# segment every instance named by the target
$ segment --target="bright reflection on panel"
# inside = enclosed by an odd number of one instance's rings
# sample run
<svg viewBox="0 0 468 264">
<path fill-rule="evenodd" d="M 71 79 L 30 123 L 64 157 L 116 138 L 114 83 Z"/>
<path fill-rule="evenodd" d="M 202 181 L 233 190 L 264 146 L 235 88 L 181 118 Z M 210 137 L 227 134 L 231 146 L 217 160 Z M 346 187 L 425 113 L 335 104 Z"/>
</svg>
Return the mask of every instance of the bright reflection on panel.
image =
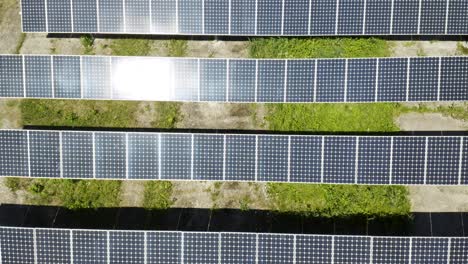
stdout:
<svg viewBox="0 0 468 264">
<path fill-rule="evenodd" d="M 169 59 L 155 58 L 112 58 L 112 77 L 113 99 L 120 99 L 145 100 L 158 100 L 165 101 L 173 99 L 172 92 L 173 81 L 172 70 L 172 63 Z"/>
</svg>

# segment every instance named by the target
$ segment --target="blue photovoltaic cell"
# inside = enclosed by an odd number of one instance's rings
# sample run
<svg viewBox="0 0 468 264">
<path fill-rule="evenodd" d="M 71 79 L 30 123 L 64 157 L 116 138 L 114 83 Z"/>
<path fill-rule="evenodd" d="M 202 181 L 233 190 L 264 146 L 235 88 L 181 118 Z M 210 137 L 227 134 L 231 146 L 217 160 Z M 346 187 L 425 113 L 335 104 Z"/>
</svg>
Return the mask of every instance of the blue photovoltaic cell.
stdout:
<svg viewBox="0 0 468 264">
<path fill-rule="evenodd" d="M 262 35 L 280 35 L 282 27 L 282 0 L 257 0 L 257 34 Z"/>
<path fill-rule="evenodd" d="M 202 19 L 202 15 L 203 11 L 202 6 L 202 0 L 178 0 L 178 3 L 179 33 L 196 34 L 203 34 Z"/>
<path fill-rule="evenodd" d="M 14 56 L 0 56 L 0 97 L 24 97 L 23 78 L 23 68 L 22 57 L 13 55 Z"/>
<path fill-rule="evenodd" d="M 107 0 L 99 0 L 99 28 L 100 32 L 124 32 L 124 23 L 123 1 Z"/>
<path fill-rule="evenodd" d="M 204 5 L 205 11 L 204 16 L 205 22 L 204 20 L 205 34 L 229 34 L 228 24 L 229 26 L 229 0 L 204 0 Z"/>
<path fill-rule="evenodd" d="M 194 158 L 193 179 L 202 180 L 223 180 L 223 171 L 224 149 L 224 137 L 221 135 L 194 135 Z"/>
<path fill-rule="evenodd" d="M 285 76 L 285 61 L 279 60 L 263 60 L 258 62 L 258 76 L 257 99 L 258 102 L 284 102 L 284 96 L 285 84 L 284 80 Z"/>
<path fill-rule="evenodd" d="M 284 23 L 283 34 L 286 35 L 308 35 L 309 17 L 309 6 L 310 0 L 284 0 L 284 20 L 283 25 Z"/>
<path fill-rule="evenodd" d="M 55 0 L 47 0 L 47 14 L 48 28 L 48 32 L 72 32 L 71 9 L 70 5 L 71 1 Z"/>
<path fill-rule="evenodd" d="M 336 60 L 317 60 L 316 93 L 316 102 L 342 102 L 344 98 L 345 71 L 345 59 L 338 59 Z"/>
<path fill-rule="evenodd" d="M 80 57 L 68 56 L 53 56 L 54 96 L 56 98 L 81 98 L 81 84 L 80 61 Z"/>
<path fill-rule="evenodd" d="M 150 19 L 149 0 L 125 0 L 125 24 L 126 32 L 137 33 L 145 33 L 150 32 Z"/>
<path fill-rule="evenodd" d="M 159 172 L 158 157 L 159 147 L 158 140 L 159 134 L 147 134 L 140 133 L 136 134 L 128 134 L 128 179 L 158 179 Z"/>
<path fill-rule="evenodd" d="M 358 162 L 358 183 L 365 184 L 389 184 L 390 174 L 391 138 L 387 137 L 359 137 Z"/>
<path fill-rule="evenodd" d="M 29 0 L 21 0 L 21 4 L 22 32 L 46 32 L 47 28 L 46 27 L 46 20 L 45 1 Z"/>
<path fill-rule="evenodd" d="M 225 233 L 221 233 L 221 263 L 232 264 L 243 263 L 247 263 L 251 264 L 255 263 L 256 255 L 256 234 L 247 234 Z"/>
<path fill-rule="evenodd" d="M 35 264 L 34 251 L 34 237 L 32 229 L 10 228 L 0 228 L 0 235 L 1 257 L 0 259 L 1 263 Z"/>
<path fill-rule="evenodd" d="M 293 244 L 294 238 L 292 235 L 270 234 L 258 234 L 258 264 L 275 263 L 292 263 L 293 258 Z"/>
<path fill-rule="evenodd" d="M 446 185 L 449 184 L 454 185 L 458 184 L 460 152 L 460 137 L 429 137 L 428 141 L 427 160 L 427 169 L 426 184 Z"/>
<path fill-rule="evenodd" d="M 70 263 L 71 259 L 70 240 L 70 231 L 68 230 L 36 229 L 36 239 L 37 263 Z"/>
<path fill-rule="evenodd" d="M 181 241 L 182 233 L 176 232 L 148 232 L 146 240 L 147 240 L 146 250 L 147 258 L 147 263 L 153 263 L 176 264 L 181 264 L 181 246 L 182 240 Z"/>
<path fill-rule="evenodd" d="M 439 58 L 410 58 L 409 90 L 408 95 L 408 101 L 437 101 L 438 80 L 439 68 Z"/>
<path fill-rule="evenodd" d="M 59 132 L 48 132 L 30 131 L 29 134 L 30 164 L 31 176 L 34 177 L 60 177 L 60 143 Z"/>
<path fill-rule="evenodd" d="M 179 135 L 175 134 L 171 135 L 167 134 L 161 134 L 161 166 L 161 179 L 191 179 L 192 157 L 192 135 Z"/>
<path fill-rule="evenodd" d="M 390 32 L 391 11 L 392 5 L 392 1 L 386 0 L 385 1 L 379 0 L 367 0 L 366 5 L 366 13 L 365 30 L 364 34 L 389 34 Z"/>
<path fill-rule="evenodd" d="M 51 57 L 47 56 L 24 56 L 25 66 L 25 77 L 26 93 L 26 97 L 41 98 L 49 98 L 53 97 L 52 94 L 51 67 Z"/>
<path fill-rule="evenodd" d="M 408 59 L 398 58 L 394 59 L 379 59 L 378 79 L 377 100 L 380 101 L 406 101 L 407 79 L 407 69 Z"/>
<path fill-rule="evenodd" d="M 110 58 L 89 56 L 83 56 L 82 59 L 82 71 L 83 98 L 96 99 L 106 99 L 111 98 L 111 83 L 110 62 Z"/>
<path fill-rule="evenodd" d="M 318 264 L 326 264 L 332 262 L 332 236 L 304 235 L 297 235 L 295 249 L 296 251 L 295 258 L 296 256 L 295 263 L 300 264 L 307 264 L 311 263 Z"/>
<path fill-rule="evenodd" d="M 322 181 L 332 183 L 355 183 L 355 166 L 356 160 L 355 155 L 356 141 L 356 137 L 326 137 L 324 142 L 323 173 L 324 177 Z"/>
<path fill-rule="evenodd" d="M 287 73 L 287 77 L 286 102 L 312 102 L 313 100 L 315 67 L 315 60 L 288 60 Z"/>
<path fill-rule="evenodd" d="M 111 231 L 109 237 L 109 245 L 110 263 L 144 263 L 145 256 L 144 255 L 144 233 L 142 232 Z"/>
<path fill-rule="evenodd" d="M 88 263 L 101 264 L 107 263 L 107 231 L 90 231 L 72 230 L 73 244 L 73 264 L 86 264 Z"/>
<path fill-rule="evenodd" d="M 364 4 L 364 0 L 340 0 L 339 3 L 338 26 L 338 34 L 348 35 L 359 34 L 363 34 L 363 22 Z"/>
<path fill-rule="evenodd" d="M 468 34 L 468 19 L 466 19 L 468 16 L 468 2 L 465 0 L 450 0 L 449 3 L 448 19 L 447 32 L 449 34 Z"/>
<path fill-rule="evenodd" d="M 311 10 L 310 27 L 310 35 L 335 35 L 336 19 L 336 6 L 337 0 L 311 0 L 312 4 Z"/>
<path fill-rule="evenodd" d="M 446 12 L 447 0 L 427 0 L 425 1 L 421 1 L 421 6 L 420 29 L 420 34 L 444 34 L 445 30 Z"/>
<path fill-rule="evenodd" d="M 337 264 L 360 263 L 370 263 L 370 237 L 352 237 L 354 236 L 346 237 L 341 237 L 337 236 L 334 240 L 334 263 Z"/>
<path fill-rule="evenodd" d="M 212 60 L 204 59 L 200 61 L 200 101 L 226 101 L 226 76 L 227 72 L 226 67 L 226 60 Z"/>
<path fill-rule="evenodd" d="M 425 137 L 395 137 L 393 143 L 393 150 L 392 183 L 399 184 L 424 184 L 425 151 Z"/>
<path fill-rule="evenodd" d="M 375 237 L 373 240 L 373 245 L 372 252 L 373 256 L 372 261 L 373 264 L 409 264 L 410 244 L 410 238 L 390 237 Z"/>
<path fill-rule="evenodd" d="M 411 264 L 424 264 L 428 263 L 430 264 L 443 263 L 447 263 L 448 247 L 448 238 L 412 238 L 411 255 Z"/>
<path fill-rule="evenodd" d="M 184 233 L 184 263 L 189 264 L 196 264 L 200 263 L 209 264 L 219 264 L 219 235 L 215 233 Z"/>
<path fill-rule="evenodd" d="M 464 184 L 468 184 L 468 137 L 464 137 L 463 140 L 462 158 L 461 175 L 461 184 L 466 185 Z"/>
<path fill-rule="evenodd" d="M 420 0 L 394 0 L 393 19 L 393 23 L 392 34 L 417 34 L 418 30 L 419 6 Z"/>
<path fill-rule="evenodd" d="M 151 15 L 152 13 L 151 22 L 151 27 L 152 33 L 177 33 L 177 24 L 176 17 L 177 19 L 176 11 L 177 11 L 176 7 L 177 3 L 176 0 L 151 0 Z"/>
<path fill-rule="evenodd" d="M 464 57 L 456 58 L 442 58 L 441 67 L 440 95 L 440 100 L 455 100 L 464 101 L 468 100 L 468 58 Z"/>
<path fill-rule="evenodd" d="M 73 32 L 98 32 L 97 19 L 97 0 L 73 0 Z"/>
<path fill-rule="evenodd" d="M 258 159 L 257 180 L 262 181 L 287 181 L 288 161 L 288 137 L 284 136 L 258 136 L 258 151 L 257 155 Z"/>
<path fill-rule="evenodd" d="M 28 161 L 27 136 L 26 132 L 18 131 L 0 131 L 0 176 L 29 176 L 28 167 Z"/>
<path fill-rule="evenodd" d="M 461 264 L 468 263 L 468 238 L 464 237 L 466 238 L 451 238 L 450 245 L 450 256 L 449 263 L 452 264 Z"/>
<path fill-rule="evenodd" d="M 255 98 L 256 72 L 256 60 L 229 60 L 229 76 L 228 99 L 229 102 L 253 102 Z"/>
<path fill-rule="evenodd" d="M 231 34 L 242 35 L 251 35 L 255 34 L 256 24 L 255 25 L 256 19 L 256 1 L 246 0 L 231 0 Z"/>
<path fill-rule="evenodd" d="M 247 135 L 226 135 L 226 165 L 225 180 L 247 181 L 251 181 L 255 180 L 255 170 L 256 148 L 256 137 Z"/>
<path fill-rule="evenodd" d="M 95 170 L 96 178 L 104 178 L 121 179 L 126 178 L 126 135 L 122 133 L 95 133 Z"/>
<path fill-rule="evenodd" d="M 346 100 L 350 102 L 371 102 L 375 101 L 376 79 L 376 65 L 377 61 L 374 59 L 357 59 L 353 60 L 348 60 L 347 83 L 347 96 Z"/>
<path fill-rule="evenodd" d="M 321 172 L 322 150 L 322 137 L 318 136 L 291 136 L 290 157 L 290 181 L 295 182 L 321 182 Z"/>
<path fill-rule="evenodd" d="M 198 69 L 198 63 L 197 59 L 176 59 L 172 61 L 173 65 L 174 83 L 174 100 L 187 101 L 198 101 L 199 78 Z"/>
<path fill-rule="evenodd" d="M 68 178 L 93 178 L 93 136 L 91 132 L 62 132 L 62 159 L 63 177 Z"/>
</svg>

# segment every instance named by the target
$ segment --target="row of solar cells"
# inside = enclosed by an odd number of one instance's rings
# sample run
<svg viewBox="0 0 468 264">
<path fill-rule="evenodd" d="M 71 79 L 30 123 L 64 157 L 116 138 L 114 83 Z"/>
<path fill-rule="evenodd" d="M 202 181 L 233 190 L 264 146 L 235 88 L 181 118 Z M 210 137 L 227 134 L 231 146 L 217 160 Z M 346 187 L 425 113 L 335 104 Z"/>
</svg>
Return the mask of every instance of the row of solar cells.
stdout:
<svg viewBox="0 0 468 264">
<path fill-rule="evenodd" d="M 248 102 L 351 102 L 448 101 L 468 100 L 468 57 L 389 58 L 367 59 L 270 60 L 230 59 L 184 59 L 148 57 L 40 56 L 0 55 L 0 97 L 65 98 L 133 100 L 187 101 Z"/>
<path fill-rule="evenodd" d="M 94 33 L 180 34 L 233 35 L 373 35 L 380 34 L 385 35 L 422 34 L 427 35 L 468 34 L 468 3 L 464 0 L 227 0 L 223 1 L 215 0 L 64 0 L 22 0 L 22 11 L 23 31 L 27 32 Z"/>
<path fill-rule="evenodd" d="M 0 176 L 6 176 L 117 179 L 143 179 L 257 181 L 375 184 L 405 184 L 464 185 L 468 184 L 468 139 L 463 137 L 430 137 L 316 136 L 248 135 L 147 133 L 32 131 L 2 130 L 0 134 Z"/>
<path fill-rule="evenodd" d="M 80 230 L 17 228 L 0 228 L 1 256 L 2 263 L 166 263 L 202 263 L 206 264 L 233 263 L 357 263 L 389 264 L 414 263 L 436 263 L 459 264 L 468 262 L 468 238 L 447 238 L 342 236 L 283 234 L 227 233 L 168 232 L 146 231 Z"/>
</svg>

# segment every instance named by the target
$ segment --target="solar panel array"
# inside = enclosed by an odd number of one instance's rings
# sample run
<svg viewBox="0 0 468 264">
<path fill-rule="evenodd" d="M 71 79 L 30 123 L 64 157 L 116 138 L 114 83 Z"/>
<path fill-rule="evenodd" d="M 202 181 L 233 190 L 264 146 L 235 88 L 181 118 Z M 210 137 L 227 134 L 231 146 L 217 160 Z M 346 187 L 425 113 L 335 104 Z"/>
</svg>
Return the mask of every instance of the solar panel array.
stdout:
<svg viewBox="0 0 468 264">
<path fill-rule="evenodd" d="M 468 57 L 389 58 L 357 59 L 258 60 L 246 59 L 205 59 L 183 58 L 127 57 L 5 55 L 0 57 L 0 97 L 19 98 L 48 98 L 128 100 L 238 102 L 387 102 L 416 101 L 468 101 Z"/>
<path fill-rule="evenodd" d="M 464 0 L 228 0 L 222 1 L 212 0 L 33 0 L 22 0 L 22 23 L 24 32 L 80 33 L 169 34 L 194 35 L 257 35 L 280 36 L 335 35 L 449 35 L 468 34 L 468 3 Z"/>
<path fill-rule="evenodd" d="M 217 134 L 148 133 L 61 131 L 8 130 L 0 130 L 0 176 L 94 179 L 123 179 L 239 181 L 368 184 L 468 185 L 468 138 L 460 136 L 307 136 L 293 135 Z"/>
<path fill-rule="evenodd" d="M 1 263 L 217 263 L 370 263 L 382 264 L 405 263 L 440 263 L 455 264 L 468 263 L 468 238 L 454 237 L 445 238 L 437 237 L 390 237 L 278 234 L 234 233 L 195 232 L 96 230 L 25 228 L 0 227 L 0 247 Z"/>
</svg>

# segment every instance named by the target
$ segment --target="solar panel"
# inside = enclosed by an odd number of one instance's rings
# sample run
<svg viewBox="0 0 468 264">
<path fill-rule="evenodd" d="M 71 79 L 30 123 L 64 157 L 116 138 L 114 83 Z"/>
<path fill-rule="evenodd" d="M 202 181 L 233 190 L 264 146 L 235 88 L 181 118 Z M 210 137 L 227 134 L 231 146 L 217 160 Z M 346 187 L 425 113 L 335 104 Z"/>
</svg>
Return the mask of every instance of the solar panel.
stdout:
<svg viewBox="0 0 468 264">
<path fill-rule="evenodd" d="M 5 176 L 29 176 L 28 163 L 29 165 L 28 152 L 28 139 L 26 133 L 18 131 L 3 131 L 0 135 L 0 175 Z"/>
<path fill-rule="evenodd" d="M 178 27 L 178 32 L 188 34 L 203 34 L 204 29 L 203 24 L 204 26 L 203 15 L 203 7 L 202 0 L 178 0 L 178 16 L 179 20 L 178 23 L 179 29 Z"/>
<path fill-rule="evenodd" d="M 408 101 L 432 101 L 437 100 L 438 92 L 438 79 L 439 73 L 438 58 L 428 58 L 424 59 L 418 58 L 411 58 L 410 61 L 409 81 L 409 85 L 412 89 L 409 90 L 408 97 Z"/>
<path fill-rule="evenodd" d="M 251 135 L 226 135 L 226 155 L 225 176 L 225 180 L 234 180 L 251 181 L 255 180 L 256 162 L 256 137 Z"/>
<path fill-rule="evenodd" d="M 296 253 L 295 257 L 296 263 L 311 263 L 322 264 L 331 263 L 333 258 L 332 253 L 332 236 L 318 236 L 300 235 L 296 235 L 296 243 L 295 247 Z"/>
<path fill-rule="evenodd" d="M 110 263 L 143 263 L 145 258 L 144 253 L 144 239 L 145 233 L 140 231 L 136 231 L 130 232 L 126 231 L 109 231 L 109 257 Z"/>
<path fill-rule="evenodd" d="M 172 62 L 173 66 L 174 84 L 174 100 L 183 101 L 199 101 L 199 65 L 197 59 L 177 59 Z"/>
<path fill-rule="evenodd" d="M 0 56 L 0 96 L 5 97 L 24 97 L 23 80 L 23 72 L 22 70 L 23 64 L 21 56 Z"/>
<path fill-rule="evenodd" d="M 224 35 L 229 33 L 229 1 L 208 0 L 204 0 L 204 16 L 205 34 L 220 34 Z"/>
<path fill-rule="evenodd" d="M 204 180 L 223 180 L 224 150 L 224 139 L 222 135 L 194 135 L 194 154 L 193 161 L 194 159 L 193 170 L 193 179 Z"/>
<path fill-rule="evenodd" d="M 460 155 L 460 138 L 443 138 L 431 137 L 428 139 L 427 154 L 427 173 L 426 182 L 429 184 L 436 184 L 440 185 L 447 184 L 456 184 L 458 183 Z"/>
<path fill-rule="evenodd" d="M 81 264 L 82 263 L 92 263 L 101 264 L 107 263 L 107 247 L 108 249 L 107 240 L 107 232 L 105 231 L 76 230 L 72 230 L 73 259 L 73 263 Z"/>
<path fill-rule="evenodd" d="M 34 230 L 32 229 L 0 228 L 0 236 L 1 258 L 2 263 L 24 263 L 31 264 L 35 263 L 35 249 Z"/>
<path fill-rule="evenodd" d="M 345 60 L 343 59 L 333 60 L 317 60 L 317 70 L 316 97 L 316 102 L 340 102 L 344 100 L 345 76 Z"/>
<path fill-rule="evenodd" d="M 408 59 L 398 58 L 394 58 L 390 59 L 379 59 L 378 79 L 377 100 L 380 101 L 406 101 L 407 82 L 408 68 Z"/>
<path fill-rule="evenodd" d="M 421 1 L 420 20 L 420 27 L 419 32 L 422 34 L 444 34 L 445 30 L 446 12 L 447 0 L 432 0 L 428 1 Z"/>
<path fill-rule="evenodd" d="M 155 33 L 159 32 L 166 33 L 170 33 L 177 32 L 178 28 L 177 27 L 177 2 L 172 0 L 151 0 L 151 33 Z"/>
<path fill-rule="evenodd" d="M 371 239 L 368 237 L 354 237 L 334 237 L 334 263 L 344 263 L 370 263 L 370 253 Z"/>
<path fill-rule="evenodd" d="M 94 133 L 95 151 L 95 178 L 107 178 L 122 179 L 126 178 L 127 173 L 126 166 L 127 153 L 126 152 L 126 135 L 122 133 Z"/>
<path fill-rule="evenodd" d="M 167 134 L 165 135 L 161 135 L 161 165 L 161 175 L 160 173 L 162 179 L 190 179 L 192 170 L 192 135 L 179 135 L 175 134 L 173 135 Z"/>
<path fill-rule="evenodd" d="M 25 85 L 26 97 L 39 98 L 49 98 L 53 97 L 52 91 L 51 62 L 51 57 L 45 56 L 28 56 L 24 58 L 25 78 Z"/>
<path fill-rule="evenodd" d="M 257 34 L 262 35 L 281 35 L 282 31 L 282 0 L 257 0 Z"/>
<path fill-rule="evenodd" d="M 256 11 L 257 6 L 256 1 L 246 0 L 231 0 L 231 19 L 230 23 L 231 27 L 231 34 L 236 35 L 252 35 L 256 34 L 257 24 L 256 25 L 257 20 Z"/>
<path fill-rule="evenodd" d="M 448 12 L 447 31 L 448 34 L 468 34 L 468 20 L 465 18 L 468 17 L 468 3 L 464 0 L 451 0 L 447 2 L 449 6 Z"/>
<path fill-rule="evenodd" d="M 387 137 L 362 137 L 359 138 L 358 155 L 358 169 L 357 182 L 363 184 L 390 184 L 390 158 L 392 154 L 391 148 L 392 143 L 392 139 Z"/>
<path fill-rule="evenodd" d="M 98 32 L 97 5 L 98 1 L 92 0 L 72 0 L 73 22 L 73 32 Z"/>
<path fill-rule="evenodd" d="M 219 235 L 214 233 L 184 233 L 184 253 L 184 263 L 196 263 L 217 264 L 219 260 Z"/>
<path fill-rule="evenodd" d="M 420 0 L 394 0 L 393 7 L 393 19 L 392 34 L 398 34 L 402 35 L 407 34 L 418 34 L 419 6 Z"/>
<path fill-rule="evenodd" d="M 362 34 L 363 30 L 363 21 L 365 2 L 364 0 L 339 0 L 338 23 L 338 27 L 337 31 L 339 35 L 349 35 Z"/>
<path fill-rule="evenodd" d="M 309 27 L 309 12 L 310 8 L 309 6 L 311 2 L 310 0 L 284 0 L 284 7 L 283 15 L 284 13 L 283 32 L 284 35 L 308 35 Z"/>
<path fill-rule="evenodd" d="M 55 98 L 81 98 L 81 82 L 80 57 L 76 56 L 53 56 L 53 72 L 54 80 L 53 89 Z"/>
<path fill-rule="evenodd" d="M 150 15 L 149 0 L 124 0 L 125 8 L 125 31 L 132 33 L 139 33 L 150 32 Z"/>
<path fill-rule="evenodd" d="M 417 264 L 422 263 L 446 263 L 448 255 L 448 238 L 412 238 L 411 255 L 411 263 Z"/>
<path fill-rule="evenodd" d="M 226 68 L 226 60 L 200 60 L 200 101 L 222 101 L 226 100 L 226 78 L 227 73 Z"/>
<path fill-rule="evenodd" d="M 159 134 L 128 134 L 128 179 L 158 179 L 159 175 Z"/>
<path fill-rule="evenodd" d="M 312 2 L 310 21 L 310 35 L 334 35 L 336 32 L 336 20 L 337 0 L 311 0 Z"/>
<path fill-rule="evenodd" d="M 221 263 L 233 264 L 240 263 L 255 263 L 256 257 L 256 235 L 254 234 L 223 233 L 221 235 L 221 252 L 220 250 L 221 258 Z"/>
<path fill-rule="evenodd" d="M 31 131 L 29 134 L 29 150 L 30 176 L 35 177 L 49 177 L 53 178 L 60 177 L 60 137 L 59 132 L 48 132 Z"/>
<path fill-rule="evenodd" d="M 48 32 L 60 32 L 62 33 L 67 32 L 73 32 L 72 26 L 71 9 L 71 1 L 51 0 L 46 1 L 47 5 L 47 10 Z"/>
<path fill-rule="evenodd" d="M 467 263 L 468 261 L 468 239 L 464 238 L 451 238 L 450 241 L 450 256 L 449 263 L 454 264 L 458 264 Z"/>
<path fill-rule="evenodd" d="M 66 178 L 93 178 L 94 161 L 93 148 L 94 150 L 93 134 L 90 132 L 62 132 L 61 136 L 62 164 L 63 173 L 61 174 Z"/>
<path fill-rule="evenodd" d="M 366 0 L 366 12 L 365 17 L 366 21 L 364 34 L 389 34 L 391 25 L 392 15 L 392 1 L 370 0 Z"/>
<path fill-rule="evenodd" d="M 21 3 L 22 27 L 22 32 L 48 32 L 47 26 L 45 1 L 29 0 L 22 0 Z"/>
<path fill-rule="evenodd" d="M 177 264 L 181 263 L 182 255 L 181 245 L 182 241 L 182 233 L 178 232 L 146 232 L 146 239 L 147 243 L 146 245 L 147 263 L 158 263 Z"/>
<path fill-rule="evenodd" d="M 426 142 L 425 138 L 419 138 L 415 137 L 406 139 L 395 137 L 393 143 L 393 153 L 392 176 L 392 182 L 399 184 L 424 184 L 426 149 Z"/>
<path fill-rule="evenodd" d="M 290 159 L 290 180 L 293 182 L 321 182 L 321 175 L 322 153 L 323 146 L 322 145 L 323 137 L 313 137 L 291 136 Z"/>
<path fill-rule="evenodd" d="M 258 62 L 258 77 L 257 100 L 259 102 L 284 102 L 285 80 L 285 76 L 284 72 L 285 66 L 285 61 L 279 60 L 263 60 Z"/>
<path fill-rule="evenodd" d="M 338 182 L 345 183 L 354 183 L 356 175 L 355 171 L 356 157 L 356 138 L 352 137 L 326 137 L 324 143 L 323 170 L 324 182 L 334 183 Z"/>
<path fill-rule="evenodd" d="M 290 263 L 293 258 L 293 244 L 294 238 L 292 235 L 280 234 L 258 234 L 258 263 Z"/>
<path fill-rule="evenodd" d="M 410 263 L 410 238 L 377 237 L 373 239 L 372 258 L 372 263 L 379 264 L 399 264 Z"/>
<path fill-rule="evenodd" d="M 375 99 L 377 72 L 376 74 L 377 66 L 377 60 L 373 59 L 363 59 L 359 60 L 348 60 L 347 79 L 347 84 L 346 101 L 355 102 L 374 101 Z"/>
<path fill-rule="evenodd" d="M 125 31 L 124 20 L 124 7 L 123 2 L 111 0 L 98 0 L 98 15 L 99 19 L 98 23 L 100 32 L 106 33 L 112 33 L 123 32 Z"/>
<path fill-rule="evenodd" d="M 468 100 L 468 61 L 461 58 L 451 57 L 446 58 L 441 58 L 441 66 L 440 95 L 440 100 Z"/>
<path fill-rule="evenodd" d="M 287 77 L 286 98 L 285 98 L 287 102 L 309 102 L 313 101 L 313 97 L 315 69 L 315 61 L 311 60 L 292 60 L 288 61 L 287 68 Z"/>
<path fill-rule="evenodd" d="M 69 263 L 71 259 L 71 255 L 70 244 L 71 235 L 69 230 L 47 229 L 37 229 L 35 235 L 36 245 L 37 263 Z"/>
<path fill-rule="evenodd" d="M 460 174 L 460 180 L 461 184 L 468 184 L 468 154 L 466 150 L 468 149 L 468 139 L 467 137 L 463 137 L 465 138 L 462 138 L 463 144 L 461 149 L 460 150 L 460 154 L 461 156 L 460 161 L 461 159 Z"/>
<path fill-rule="evenodd" d="M 288 169 L 288 137 L 282 136 L 258 136 L 258 148 L 257 152 L 258 158 L 257 179 L 261 181 L 287 181 Z"/>
<path fill-rule="evenodd" d="M 82 82 L 83 98 L 98 99 L 107 99 L 112 97 L 111 86 L 111 60 L 108 58 L 100 57 L 96 57 L 82 57 L 81 65 L 82 71 Z"/>
<path fill-rule="evenodd" d="M 229 60 L 228 64 L 229 70 L 228 100 L 226 101 L 233 102 L 252 102 L 255 100 L 256 88 L 256 60 Z"/>
</svg>

